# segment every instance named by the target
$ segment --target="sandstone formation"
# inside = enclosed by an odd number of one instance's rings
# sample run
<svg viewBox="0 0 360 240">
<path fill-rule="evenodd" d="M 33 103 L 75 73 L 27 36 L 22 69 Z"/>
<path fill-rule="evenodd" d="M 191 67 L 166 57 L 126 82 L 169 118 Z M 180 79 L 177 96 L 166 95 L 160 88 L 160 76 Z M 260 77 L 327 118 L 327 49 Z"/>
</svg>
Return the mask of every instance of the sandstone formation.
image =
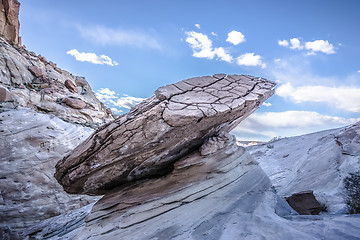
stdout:
<svg viewBox="0 0 360 240">
<path fill-rule="evenodd" d="M 0 88 L 8 90 L 13 100 L 11 104 L 0 101 L 0 107 L 15 109 L 17 107 L 27 107 L 35 110 L 52 114 L 70 122 L 78 123 L 93 127 L 96 127 L 114 119 L 105 106 L 96 97 L 87 81 L 82 77 L 75 76 L 65 70 L 61 70 L 53 63 L 48 62 L 45 58 L 32 52 L 28 52 L 25 48 L 10 44 L 0 37 Z M 78 89 L 81 89 L 80 93 Z"/>
<path fill-rule="evenodd" d="M 295 211 L 301 215 L 317 215 L 321 212 L 321 208 L 320 204 L 316 199 L 313 193 L 313 191 L 302 191 L 304 192 L 295 193 L 290 196 L 286 198 L 286 200 L 289 204 Z"/>
<path fill-rule="evenodd" d="M 357 171 L 360 167 L 360 122 L 348 126 L 295 137 L 284 138 L 271 143 L 254 146 L 248 148 L 251 154 L 270 178 L 279 196 L 286 197 L 296 193 L 311 189 L 318 201 L 326 205 L 329 212 L 333 214 L 347 212 L 346 208 L 344 192 L 343 180 L 351 172 Z"/>
<path fill-rule="evenodd" d="M 66 212 L 75 209 L 77 209 L 94 201 L 93 197 L 78 195 L 67 195 L 53 177 L 56 162 L 89 136 L 93 131 L 93 129 L 79 125 L 66 122 L 53 115 L 40 113 L 28 108 L 19 108 L 14 110 L 10 109 L 0 113 L 0 198 L 0 230 L 3 226 L 13 233 L 20 233 L 26 228 L 40 221 Z"/>
<path fill-rule="evenodd" d="M 222 132 L 228 133 L 243 119 L 257 109 L 260 104 L 273 94 L 273 88 L 275 84 L 267 80 L 244 75 L 233 75 L 217 74 L 213 76 L 199 77 L 188 79 L 157 89 L 154 96 L 133 108 L 130 112 L 107 124 L 98 129 L 93 135 L 75 149 L 72 153 L 57 164 L 55 177 L 68 193 L 102 194 L 115 187 L 132 181 L 166 174 L 172 170 L 174 162 L 201 146 L 206 139 Z"/>
<path fill-rule="evenodd" d="M 194 151 L 177 161 L 171 174 L 162 177 L 142 180 L 124 185 L 110 191 L 92 207 L 90 214 L 84 220 L 84 216 L 90 212 L 88 207 L 47 220 L 28 229 L 25 237 L 32 239 L 58 239 L 95 240 L 99 239 L 106 240 L 116 239 L 129 240 L 168 239 L 176 240 L 199 239 L 217 239 L 221 240 L 236 239 L 264 239 L 271 240 L 324 239 L 337 240 L 356 239 L 360 233 L 359 225 L 360 220 L 357 216 L 329 215 L 309 216 L 299 216 L 291 209 L 284 199 L 278 197 L 271 188 L 271 183 L 262 170 L 244 148 L 237 146 L 233 136 L 224 133 L 219 136 L 214 136 L 205 143 L 205 147 Z M 201 154 L 202 150 L 206 150 L 206 157 Z"/>
<path fill-rule="evenodd" d="M 21 39 L 19 35 L 19 32 L 20 24 L 18 19 L 20 3 L 16 0 L 1 0 L 0 3 L 0 36 L 2 36 L 9 41 L 15 44 L 20 45 L 21 45 Z"/>
</svg>

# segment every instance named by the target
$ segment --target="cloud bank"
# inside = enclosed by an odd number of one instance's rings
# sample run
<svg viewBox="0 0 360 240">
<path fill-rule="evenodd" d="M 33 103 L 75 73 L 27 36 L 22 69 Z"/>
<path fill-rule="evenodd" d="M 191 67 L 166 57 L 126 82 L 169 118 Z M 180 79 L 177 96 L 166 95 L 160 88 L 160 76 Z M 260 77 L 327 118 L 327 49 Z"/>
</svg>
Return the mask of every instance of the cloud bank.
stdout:
<svg viewBox="0 0 360 240">
<path fill-rule="evenodd" d="M 301 50 L 303 49 L 310 50 L 306 53 L 309 55 L 316 55 L 317 52 L 321 52 L 327 54 L 332 54 L 336 53 L 334 45 L 328 42 L 328 40 L 320 40 L 310 41 L 303 43 L 302 44 L 299 38 L 291 38 L 289 41 L 285 40 L 278 40 L 278 45 L 280 46 L 289 48 L 293 50 Z"/>
</svg>

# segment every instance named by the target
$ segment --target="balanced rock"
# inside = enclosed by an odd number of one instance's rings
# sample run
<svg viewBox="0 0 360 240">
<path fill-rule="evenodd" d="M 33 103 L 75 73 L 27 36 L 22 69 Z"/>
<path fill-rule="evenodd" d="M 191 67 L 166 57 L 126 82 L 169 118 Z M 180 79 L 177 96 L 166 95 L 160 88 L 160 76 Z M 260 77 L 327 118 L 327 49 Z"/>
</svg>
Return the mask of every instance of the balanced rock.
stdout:
<svg viewBox="0 0 360 240">
<path fill-rule="evenodd" d="M 137 180 L 163 175 L 171 171 L 175 162 L 199 147 L 209 138 L 222 132 L 228 133 L 242 120 L 253 112 L 268 98 L 273 94 L 275 84 L 265 79 L 244 75 L 235 75 L 215 74 L 217 75 L 192 78 L 162 87 L 156 90 L 155 95 L 136 106 L 128 113 L 101 127 L 84 142 L 77 147 L 66 157 L 57 163 L 55 177 L 68 193 L 104 194 L 115 187 Z"/>
</svg>

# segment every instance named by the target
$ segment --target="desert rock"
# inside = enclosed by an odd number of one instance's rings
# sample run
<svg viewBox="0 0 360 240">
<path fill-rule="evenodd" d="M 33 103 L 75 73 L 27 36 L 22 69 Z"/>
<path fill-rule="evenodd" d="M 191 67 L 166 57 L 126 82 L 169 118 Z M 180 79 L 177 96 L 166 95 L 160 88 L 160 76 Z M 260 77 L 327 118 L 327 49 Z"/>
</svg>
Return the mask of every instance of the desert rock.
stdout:
<svg viewBox="0 0 360 240">
<path fill-rule="evenodd" d="M 79 99 L 71 98 L 67 98 L 63 100 L 65 104 L 75 109 L 82 109 L 86 107 L 86 103 L 83 101 Z"/>
<path fill-rule="evenodd" d="M 9 93 L 8 89 L 5 88 L 0 86 L 0 101 L 13 101 L 13 99 L 10 92 Z"/>
<path fill-rule="evenodd" d="M 18 19 L 20 3 L 16 0 L 1 0 L 0 3 L 0 35 L 4 37 L 9 41 L 15 44 L 20 45 L 21 43 L 21 39 L 19 35 L 19 32 L 20 24 Z"/>
<path fill-rule="evenodd" d="M 65 82 L 65 86 L 71 91 L 77 93 L 78 93 L 78 90 L 76 86 L 71 80 L 67 79 Z"/>
<path fill-rule="evenodd" d="M 301 215 L 317 215 L 320 213 L 321 209 L 320 203 L 317 201 L 313 193 L 313 191 L 302 191 L 304 192 L 296 193 L 294 194 L 289 197 L 286 198 L 286 200 L 293 209 Z"/>
<path fill-rule="evenodd" d="M 161 175 L 171 170 L 174 162 L 199 147 L 208 138 L 221 132 L 229 132 L 243 119 L 257 109 L 260 104 L 273 94 L 273 88 L 275 84 L 267 80 L 250 76 L 217 74 L 218 75 L 192 78 L 172 84 L 157 89 L 154 96 L 134 107 L 128 114 L 124 115 L 112 122 L 101 127 L 88 139 L 76 148 L 72 153 L 57 164 L 55 177 L 63 186 L 68 193 L 102 194 L 115 187 L 136 180 Z"/>
</svg>

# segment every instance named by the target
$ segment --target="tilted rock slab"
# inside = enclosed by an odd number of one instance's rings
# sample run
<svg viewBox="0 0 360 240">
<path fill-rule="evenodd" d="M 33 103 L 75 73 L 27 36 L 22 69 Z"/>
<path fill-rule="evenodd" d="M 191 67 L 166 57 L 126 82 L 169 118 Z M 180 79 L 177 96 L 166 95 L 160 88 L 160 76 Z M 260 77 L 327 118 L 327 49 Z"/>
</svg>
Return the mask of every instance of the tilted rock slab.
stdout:
<svg viewBox="0 0 360 240">
<path fill-rule="evenodd" d="M 229 132 L 242 120 L 253 112 L 268 98 L 273 94 L 275 84 L 265 79 L 242 75 L 233 75 L 217 74 L 213 76 L 195 77 L 162 87 L 156 90 L 155 95 L 139 104 L 128 113 L 101 127 L 84 142 L 78 146 L 75 150 L 56 165 L 55 177 L 68 193 L 102 194 L 117 186 L 141 179 L 160 176 L 172 171 L 174 162 L 201 146 L 206 139 L 221 132 Z"/>
<path fill-rule="evenodd" d="M 4 36 L 5 38 L 13 43 L 18 45 L 21 44 L 21 37 L 19 36 L 19 32 L 20 24 L 18 19 L 20 3 L 16 0 L 0 0 L 0 36 Z"/>
</svg>

